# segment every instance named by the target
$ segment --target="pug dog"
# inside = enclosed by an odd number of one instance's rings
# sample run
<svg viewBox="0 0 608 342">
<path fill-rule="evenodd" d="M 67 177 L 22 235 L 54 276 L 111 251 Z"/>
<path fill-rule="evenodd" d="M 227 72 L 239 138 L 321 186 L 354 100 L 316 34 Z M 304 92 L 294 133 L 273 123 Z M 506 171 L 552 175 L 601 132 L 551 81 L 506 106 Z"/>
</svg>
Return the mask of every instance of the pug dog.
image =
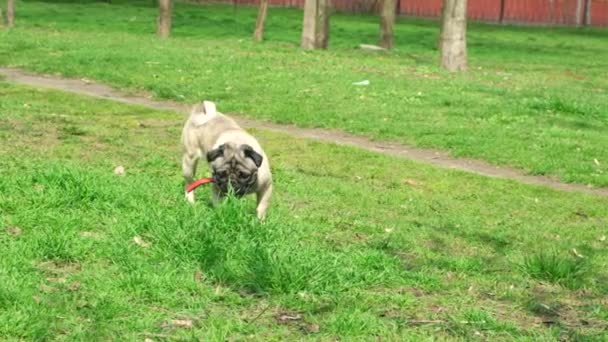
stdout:
<svg viewBox="0 0 608 342">
<path fill-rule="evenodd" d="M 245 131 L 232 119 L 217 111 L 214 102 L 204 101 L 193 108 L 184 126 L 182 133 L 183 153 L 182 166 L 184 179 L 187 186 L 193 182 L 199 159 L 205 158 L 212 173 L 213 182 L 212 189 L 212 200 L 215 205 L 224 198 L 231 189 L 236 196 L 240 197 L 253 193 L 257 195 L 257 217 L 262 220 L 265 218 L 272 192 L 272 178 L 268 159 L 257 140 Z M 194 191 L 185 194 L 186 198 L 190 203 L 194 203 Z"/>
</svg>

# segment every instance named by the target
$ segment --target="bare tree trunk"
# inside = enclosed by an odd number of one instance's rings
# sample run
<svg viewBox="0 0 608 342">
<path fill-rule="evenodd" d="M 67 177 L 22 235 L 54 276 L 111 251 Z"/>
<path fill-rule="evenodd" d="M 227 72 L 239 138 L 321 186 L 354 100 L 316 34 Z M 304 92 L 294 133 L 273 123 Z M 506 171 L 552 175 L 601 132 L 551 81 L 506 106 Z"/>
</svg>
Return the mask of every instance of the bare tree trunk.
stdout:
<svg viewBox="0 0 608 342">
<path fill-rule="evenodd" d="M 261 41 L 263 38 L 264 28 L 267 15 L 268 3 L 269 0 L 260 0 L 260 4 L 253 37 L 255 41 Z"/>
<path fill-rule="evenodd" d="M 576 24 L 577 26 L 581 26 L 583 21 L 583 10 L 584 12 L 583 5 L 583 0 L 577 0 L 576 3 L 576 10 L 575 16 Z"/>
<path fill-rule="evenodd" d="M 318 5 L 317 10 L 317 20 L 315 34 L 316 39 L 315 42 L 315 48 L 326 49 L 328 45 L 329 39 L 329 0 L 317 0 Z"/>
<path fill-rule="evenodd" d="M 304 12 L 302 36 L 301 47 L 305 49 L 326 48 L 329 40 L 329 0 L 306 0 L 304 6 Z"/>
<path fill-rule="evenodd" d="M 442 12 L 442 24 L 440 41 L 441 59 L 441 63 L 442 67 L 450 71 L 466 71 L 467 63 L 466 34 L 467 18 L 466 20 L 467 0 L 444 0 Z"/>
<path fill-rule="evenodd" d="M 171 27 L 171 4 L 172 6 L 171 0 L 158 0 L 159 10 L 159 15 L 157 19 L 157 35 L 161 38 L 166 38 L 170 35 Z"/>
<path fill-rule="evenodd" d="M 9 27 L 13 27 L 14 25 L 15 17 L 14 19 L 15 8 L 15 4 L 14 0 L 7 0 L 7 7 L 6 11 L 7 21 L 7 26 Z"/>
<path fill-rule="evenodd" d="M 302 36 L 301 47 L 305 49 L 314 49 L 315 47 L 316 35 L 315 37 L 316 29 L 317 0 L 305 0 L 304 9 L 303 27 Z"/>
<path fill-rule="evenodd" d="M 498 20 L 501 25 L 504 21 L 505 8 L 505 4 L 506 0 L 500 0 L 500 1 L 499 20 Z"/>
<path fill-rule="evenodd" d="M 584 12 L 585 14 L 584 20 L 584 24 L 585 26 L 589 26 L 592 24 L 591 21 L 591 13 L 592 15 L 591 9 L 592 1 L 590 0 L 585 0 Z"/>
<path fill-rule="evenodd" d="M 383 0 L 381 12 L 380 33 L 380 38 L 379 45 L 384 48 L 388 49 L 392 49 L 394 42 L 394 28 L 396 5 L 396 0 Z"/>
</svg>

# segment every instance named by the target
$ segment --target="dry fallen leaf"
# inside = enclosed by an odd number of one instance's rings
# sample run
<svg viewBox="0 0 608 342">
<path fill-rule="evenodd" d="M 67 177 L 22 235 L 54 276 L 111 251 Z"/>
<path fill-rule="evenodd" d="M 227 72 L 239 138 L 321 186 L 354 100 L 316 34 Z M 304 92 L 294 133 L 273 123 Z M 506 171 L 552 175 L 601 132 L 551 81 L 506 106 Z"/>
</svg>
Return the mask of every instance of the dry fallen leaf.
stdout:
<svg viewBox="0 0 608 342">
<path fill-rule="evenodd" d="M 358 239 L 362 240 L 366 239 L 366 236 L 364 234 L 357 232 L 355 232 L 354 236 Z"/>
<path fill-rule="evenodd" d="M 416 186 L 420 185 L 420 183 L 414 180 L 410 179 L 406 179 L 405 181 L 404 179 L 404 183 L 411 186 Z"/>
<path fill-rule="evenodd" d="M 101 237 L 102 237 L 100 233 L 89 231 L 83 231 L 78 234 L 82 237 L 90 238 L 96 240 L 101 239 Z"/>
<path fill-rule="evenodd" d="M 14 226 L 10 226 L 6 228 L 6 232 L 10 235 L 14 236 L 18 236 L 22 234 L 22 230 L 18 227 Z"/>
<path fill-rule="evenodd" d="M 203 277 L 202 272 L 197 270 L 194 274 L 194 280 L 198 282 L 202 282 Z"/>
<path fill-rule="evenodd" d="M 169 322 L 172 326 L 181 328 L 185 328 L 189 329 L 193 327 L 193 323 L 192 320 L 188 319 L 178 319 L 176 320 L 172 320 Z"/>
<path fill-rule="evenodd" d="M 300 314 L 296 313 L 282 312 L 277 315 L 276 319 L 281 323 L 285 323 L 290 322 L 297 321 L 302 319 L 302 316 Z"/>
<path fill-rule="evenodd" d="M 594 163 L 598 166 L 602 165 L 601 164 L 598 159 L 594 158 Z"/>
<path fill-rule="evenodd" d="M 117 166 L 114 170 L 114 174 L 121 176 L 125 174 L 125 168 L 122 166 Z"/>
<path fill-rule="evenodd" d="M 83 300 L 78 300 L 76 303 L 76 307 L 79 308 L 91 307 L 90 306 L 90 305 L 87 301 Z"/>
<path fill-rule="evenodd" d="M 135 236 L 133 239 L 133 242 L 141 247 L 146 248 L 150 247 L 150 243 L 146 242 L 139 236 Z"/>
<path fill-rule="evenodd" d="M 49 293 L 54 292 L 58 289 L 55 288 L 44 284 L 42 284 L 37 288 L 42 292 Z"/>
<path fill-rule="evenodd" d="M 52 283 L 58 283 L 62 284 L 66 282 L 66 279 L 62 277 L 47 277 L 46 280 Z"/>
<path fill-rule="evenodd" d="M 217 285 L 214 290 L 214 294 L 217 296 L 223 296 L 226 291 L 221 285 Z"/>
<path fill-rule="evenodd" d="M 38 296 L 32 296 L 33 301 L 38 304 L 42 302 L 42 298 Z"/>
<path fill-rule="evenodd" d="M 578 252 L 574 247 L 571 251 L 574 256 L 580 258 L 584 258 L 584 256 Z"/>
<path fill-rule="evenodd" d="M 317 324 L 307 324 L 303 326 L 302 327 L 302 328 L 305 332 L 310 333 L 318 333 L 320 330 L 320 326 Z"/>
<path fill-rule="evenodd" d="M 76 282 L 71 283 L 68 287 L 69 290 L 72 291 L 77 291 L 81 288 L 81 284 L 80 283 L 76 281 Z"/>
<path fill-rule="evenodd" d="M 351 83 L 354 85 L 361 86 L 367 86 L 371 83 L 370 82 L 369 80 L 362 80 L 364 81 L 355 82 Z"/>
</svg>

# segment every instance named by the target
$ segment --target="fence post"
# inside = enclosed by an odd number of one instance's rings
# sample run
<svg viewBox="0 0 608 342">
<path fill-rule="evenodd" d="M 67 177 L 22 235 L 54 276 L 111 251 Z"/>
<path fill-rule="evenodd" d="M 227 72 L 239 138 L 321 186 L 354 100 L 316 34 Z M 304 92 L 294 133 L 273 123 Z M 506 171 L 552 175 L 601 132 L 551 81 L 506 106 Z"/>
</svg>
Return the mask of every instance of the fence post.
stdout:
<svg viewBox="0 0 608 342">
<path fill-rule="evenodd" d="M 500 4 L 499 19 L 499 23 L 502 24 L 503 24 L 504 20 L 505 8 L 505 4 L 506 0 L 500 0 Z"/>
</svg>

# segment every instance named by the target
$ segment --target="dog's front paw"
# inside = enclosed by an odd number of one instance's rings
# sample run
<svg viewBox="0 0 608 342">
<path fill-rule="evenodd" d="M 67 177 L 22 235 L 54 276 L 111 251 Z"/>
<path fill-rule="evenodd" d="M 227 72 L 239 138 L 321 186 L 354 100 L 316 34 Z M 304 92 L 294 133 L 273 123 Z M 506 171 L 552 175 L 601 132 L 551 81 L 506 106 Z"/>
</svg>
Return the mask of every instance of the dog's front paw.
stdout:
<svg viewBox="0 0 608 342">
<path fill-rule="evenodd" d="M 185 192 L 185 197 L 188 202 L 192 204 L 194 204 L 195 201 L 194 194 L 191 190 L 191 192 Z"/>
<path fill-rule="evenodd" d="M 256 210 L 256 215 L 259 221 L 264 222 L 266 218 L 266 211 Z"/>
</svg>

